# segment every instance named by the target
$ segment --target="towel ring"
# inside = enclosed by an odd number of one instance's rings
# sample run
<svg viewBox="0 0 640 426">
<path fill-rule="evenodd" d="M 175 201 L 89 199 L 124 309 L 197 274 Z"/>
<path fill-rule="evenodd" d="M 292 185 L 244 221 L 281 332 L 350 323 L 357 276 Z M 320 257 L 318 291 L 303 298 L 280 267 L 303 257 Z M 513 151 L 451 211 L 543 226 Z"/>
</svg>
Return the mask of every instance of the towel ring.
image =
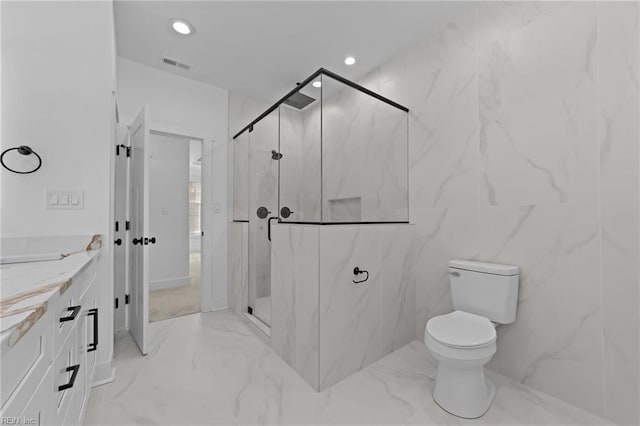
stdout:
<svg viewBox="0 0 640 426">
<path fill-rule="evenodd" d="M 4 168 L 14 173 L 19 174 L 30 174 L 35 172 L 41 168 L 42 164 L 42 158 L 34 151 L 28 146 L 22 145 L 23 146 L 15 147 L 4 150 L 0 156 L 0 162 Z M 32 170 L 28 171 L 21 171 L 15 170 L 7 166 L 4 161 L 4 157 L 8 152 L 16 150 L 22 155 L 27 156 L 33 154 L 37 157 L 38 161 L 38 165 Z"/>
<path fill-rule="evenodd" d="M 352 280 L 353 283 L 356 284 L 362 283 L 367 281 L 369 278 L 369 272 L 365 270 L 360 269 L 359 267 L 355 267 L 353 271 L 354 275 L 365 274 L 366 274 L 366 277 L 364 279 L 360 280 Z"/>
</svg>

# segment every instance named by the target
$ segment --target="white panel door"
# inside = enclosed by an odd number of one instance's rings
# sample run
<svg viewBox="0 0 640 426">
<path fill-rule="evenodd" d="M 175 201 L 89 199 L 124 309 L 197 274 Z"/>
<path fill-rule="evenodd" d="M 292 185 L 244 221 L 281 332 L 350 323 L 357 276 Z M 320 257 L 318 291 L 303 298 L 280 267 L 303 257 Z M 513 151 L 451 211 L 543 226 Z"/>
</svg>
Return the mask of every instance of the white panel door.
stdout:
<svg viewBox="0 0 640 426">
<path fill-rule="evenodd" d="M 149 258 L 148 254 L 149 220 L 149 168 L 150 142 L 148 122 L 148 106 L 145 106 L 138 115 L 130 127 L 131 156 L 130 161 L 130 222 L 131 227 L 129 233 L 131 253 L 131 265 L 130 300 L 128 317 L 130 326 L 130 332 L 137 344 L 142 354 L 146 355 L 148 351 L 148 318 Z"/>
<path fill-rule="evenodd" d="M 129 238 L 126 228 L 127 215 L 128 178 L 129 161 L 127 157 L 127 147 L 130 146 L 129 134 L 128 132 L 116 149 L 117 154 L 115 158 L 115 219 L 117 224 L 115 231 L 114 264 L 115 297 L 119 300 L 118 307 L 115 311 L 115 333 L 127 329 L 127 309 L 125 303 L 127 291 L 128 268 Z"/>
</svg>

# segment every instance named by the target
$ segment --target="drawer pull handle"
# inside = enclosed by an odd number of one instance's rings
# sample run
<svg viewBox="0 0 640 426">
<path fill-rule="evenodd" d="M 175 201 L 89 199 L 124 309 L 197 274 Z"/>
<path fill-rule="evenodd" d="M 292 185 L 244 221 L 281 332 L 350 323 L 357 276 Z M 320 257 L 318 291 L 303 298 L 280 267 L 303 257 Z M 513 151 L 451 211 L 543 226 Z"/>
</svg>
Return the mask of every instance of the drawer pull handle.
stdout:
<svg viewBox="0 0 640 426">
<path fill-rule="evenodd" d="M 97 350 L 98 342 L 98 308 L 93 308 L 88 311 L 88 316 L 90 316 L 94 317 L 93 327 L 93 331 L 94 341 L 88 345 L 88 347 L 87 352 L 91 352 Z"/>
<path fill-rule="evenodd" d="M 61 322 L 74 321 L 81 309 L 81 306 L 77 305 L 79 306 L 74 306 L 67 308 L 67 311 L 72 312 L 71 316 L 62 317 L 58 320 Z"/>
<path fill-rule="evenodd" d="M 66 368 L 66 372 L 72 372 L 72 374 L 70 380 L 67 384 L 61 385 L 58 387 L 58 391 L 63 391 L 67 389 L 69 389 L 73 387 L 80 367 L 80 364 L 75 364 L 77 365 L 71 366 Z"/>
</svg>

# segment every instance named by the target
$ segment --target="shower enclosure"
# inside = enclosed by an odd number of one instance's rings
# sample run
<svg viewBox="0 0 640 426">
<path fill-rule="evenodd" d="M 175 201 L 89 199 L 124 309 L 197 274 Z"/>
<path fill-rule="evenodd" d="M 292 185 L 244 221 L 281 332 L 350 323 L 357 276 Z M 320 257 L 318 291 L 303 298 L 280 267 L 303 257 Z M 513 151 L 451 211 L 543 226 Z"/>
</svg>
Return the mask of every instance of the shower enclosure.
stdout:
<svg viewBox="0 0 640 426">
<path fill-rule="evenodd" d="M 234 136 L 233 157 L 233 214 L 235 222 L 248 222 L 248 283 L 245 311 L 269 327 L 271 323 L 271 233 L 276 224 L 307 225 L 326 225 L 408 223 L 408 109 L 397 103 L 325 69 L 319 69 Z"/>
</svg>

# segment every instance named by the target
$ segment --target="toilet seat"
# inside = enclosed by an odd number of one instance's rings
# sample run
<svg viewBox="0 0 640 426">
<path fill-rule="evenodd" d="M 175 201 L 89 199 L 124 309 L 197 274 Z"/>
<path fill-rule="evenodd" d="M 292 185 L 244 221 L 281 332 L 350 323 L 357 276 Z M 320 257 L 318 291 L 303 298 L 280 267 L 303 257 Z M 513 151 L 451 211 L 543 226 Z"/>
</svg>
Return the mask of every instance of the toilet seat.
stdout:
<svg viewBox="0 0 640 426">
<path fill-rule="evenodd" d="M 490 321 L 485 317 L 461 311 L 455 311 L 448 314 L 435 317 L 428 321 L 426 327 L 426 331 L 431 338 L 442 345 L 452 348 L 467 349 L 483 348 L 492 345 L 496 340 L 497 335 L 494 327 Z"/>
</svg>

